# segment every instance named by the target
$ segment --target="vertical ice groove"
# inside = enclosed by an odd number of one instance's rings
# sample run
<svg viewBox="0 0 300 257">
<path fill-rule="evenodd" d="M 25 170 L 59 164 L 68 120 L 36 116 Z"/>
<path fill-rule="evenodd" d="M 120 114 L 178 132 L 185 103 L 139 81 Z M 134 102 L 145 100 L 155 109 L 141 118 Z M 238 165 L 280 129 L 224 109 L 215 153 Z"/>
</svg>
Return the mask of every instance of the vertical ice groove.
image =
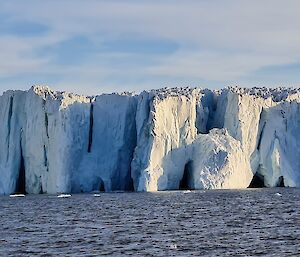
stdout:
<svg viewBox="0 0 300 257">
<path fill-rule="evenodd" d="M 49 139 L 49 130 L 48 125 L 49 127 L 48 114 L 46 108 L 46 100 L 44 99 L 42 99 L 42 108 L 44 112 L 44 121 L 45 125 L 46 133 L 47 138 Z"/>
<path fill-rule="evenodd" d="M 46 145 L 43 146 L 44 154 L 44 165 L 47 169 L 48 172 L 49 170 L 48 165 L 48 161 L 47 152 Z"/>
<path fill-rule="evenodd" d="M 92 102 L 90 105 L 90 113 L 89 128 L 89 132 L 88 147 L 88 153 L 92 152 L 91 151 L 92 146 L 93 134 L 93 129 L 94 119 L 93 110 L 94 106 Z"/>
<path fill-rule="evenodd" d="M 13 111 L 13 96 L 10 96 L 9 105 L 8 115 L 7 128 L 8 131 L 7 136 L 7 159 L 6 159 L 8 162 L 9 155 L 10 143 L 11 127 L 11 123 Z"/>
<path fill-rule="evenodd" d="M 264 122 L 260 132 L 259 134 L 257 146 L 257 150 L 260 150 L 262 140 L 264 131 L 266 124 L 266 122 Z"/>
<path fill-rule="evenodd" d="M 11 96 L 9 102 L 8 118 L 7 127 L 8 125 L 8 137 L 9 139 L 11 128 L 11 122 L 13 110 L 13 96 Z"/>
<path fill-rule="evenodd" d="M 45 111 L 45 121 L 46 135 L 49 140 L 49 136 L 48 123 L 48 115 Z"/>
<path fill-rule="evenodd" d="M 24 157 L 22 148 L 22 144 L 20 140 L 20 160 L 18 176 L 16 185 L 16 189 L 15 192 L 25 194 L 26 192 L 26 171 Z"/>
</svg>

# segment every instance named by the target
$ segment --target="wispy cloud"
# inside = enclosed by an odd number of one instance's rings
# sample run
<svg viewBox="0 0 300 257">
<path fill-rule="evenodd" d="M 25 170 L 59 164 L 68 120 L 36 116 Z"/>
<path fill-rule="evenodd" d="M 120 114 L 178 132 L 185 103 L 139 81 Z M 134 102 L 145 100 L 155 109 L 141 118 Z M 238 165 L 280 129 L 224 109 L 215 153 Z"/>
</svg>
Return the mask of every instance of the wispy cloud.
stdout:
<svg viewBox="0 0 300 257">
<path fill-rule="evenodd" d="M 155 1 L 117 0 L 107 1 L 55 0 L 41 1 L 33 0 L 17 1 L 1 1 L 0 6 L 0 89 L 4 91 L 8 87 L 20 87 L 20 84 L 47 83 L 55 83 L 54 87 L 88 93 L 128 90 L 141 90 L 151 87 L 159 87 L 165 85 L 176 85 L 200 82 L 212 87 L 232 83 L 244 83 L 277 84 L 278 74 L 289 74 L 289 83 L 300 83 L 297 70 L 291 67 L 300 63 L 300 18 L 299 14 L 300 2 L 295 0 L 284 1 L 278 0 L 233 0 L 197 1 L 193 0 L 181 1 Z"/>
</svg>

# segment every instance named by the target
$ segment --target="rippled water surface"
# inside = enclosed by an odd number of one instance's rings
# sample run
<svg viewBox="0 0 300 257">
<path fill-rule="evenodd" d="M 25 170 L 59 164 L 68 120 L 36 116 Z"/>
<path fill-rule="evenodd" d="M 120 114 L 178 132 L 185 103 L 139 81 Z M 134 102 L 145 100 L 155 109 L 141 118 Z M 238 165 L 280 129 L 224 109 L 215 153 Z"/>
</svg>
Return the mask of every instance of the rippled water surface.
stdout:
<svg viewBox="0 0 300 257">
<path fill-rule="evenodd" d="M 185 192 L 179 191 L 152 193 L 104 193 L 97 197 L 88 194 L 74 195 L 69 198 L 59 198 L 49 195 L 28 196 L 21 198 L 0 197 L 0 256 L 98 256 L 102 255 L 113 256 L 300 256 L 300 189 L 275 189 L 233 190 L 199 191 Z"/>
</svg>

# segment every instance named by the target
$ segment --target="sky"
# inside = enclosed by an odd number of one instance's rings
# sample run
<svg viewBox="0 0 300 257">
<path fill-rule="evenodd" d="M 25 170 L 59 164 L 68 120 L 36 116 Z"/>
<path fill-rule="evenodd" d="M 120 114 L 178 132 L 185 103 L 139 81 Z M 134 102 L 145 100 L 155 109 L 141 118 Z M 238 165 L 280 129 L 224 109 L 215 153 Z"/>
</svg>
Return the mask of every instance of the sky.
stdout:
<svg viewBox="0 0 300 257">
<path fill-rule="evenodd" d="M 34 85 L 47 85 L 56 90 L 76 92 L 82 94 L 97 94 L 105 92 L 140 91 L 154 88 L 183 86 L 217 88 L 232 85 L 249 86 L 300 86 L 300 1 L 296 0 L 167 0 L 85 0 L 2 0 L 0 4 L 0 92 L 10 89 L 27 89 Z"/>
</svg>

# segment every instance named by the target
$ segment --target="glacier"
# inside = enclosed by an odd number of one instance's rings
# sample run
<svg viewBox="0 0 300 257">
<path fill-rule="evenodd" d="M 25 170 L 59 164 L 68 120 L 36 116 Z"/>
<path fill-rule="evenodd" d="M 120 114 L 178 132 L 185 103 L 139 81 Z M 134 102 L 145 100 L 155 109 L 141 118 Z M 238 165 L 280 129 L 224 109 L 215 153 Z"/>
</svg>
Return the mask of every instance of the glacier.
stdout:
<svg viewBox="0 0 300 257">
<path fill-rule="evenodd" d="M 16 193 L 38 194 L 42 193 L 55 194 L 81 193 L 97 191 L 153 191 L 187 189 L 233 189 L 262 186 L 267 187 L 300 187 L 300 108 L 300 89 L 292 88 L 249 88 L 231 87 L 215 90 L 195 88 L 165 88 L 134 93 L 116 93 L 93 96 L 83 96 L 71 93 L 55 91 L 45 86 L 34 86 L 26 91 L 6 91 L 0 98 L 0 191 L 1 196 Z"/>
</svg>

